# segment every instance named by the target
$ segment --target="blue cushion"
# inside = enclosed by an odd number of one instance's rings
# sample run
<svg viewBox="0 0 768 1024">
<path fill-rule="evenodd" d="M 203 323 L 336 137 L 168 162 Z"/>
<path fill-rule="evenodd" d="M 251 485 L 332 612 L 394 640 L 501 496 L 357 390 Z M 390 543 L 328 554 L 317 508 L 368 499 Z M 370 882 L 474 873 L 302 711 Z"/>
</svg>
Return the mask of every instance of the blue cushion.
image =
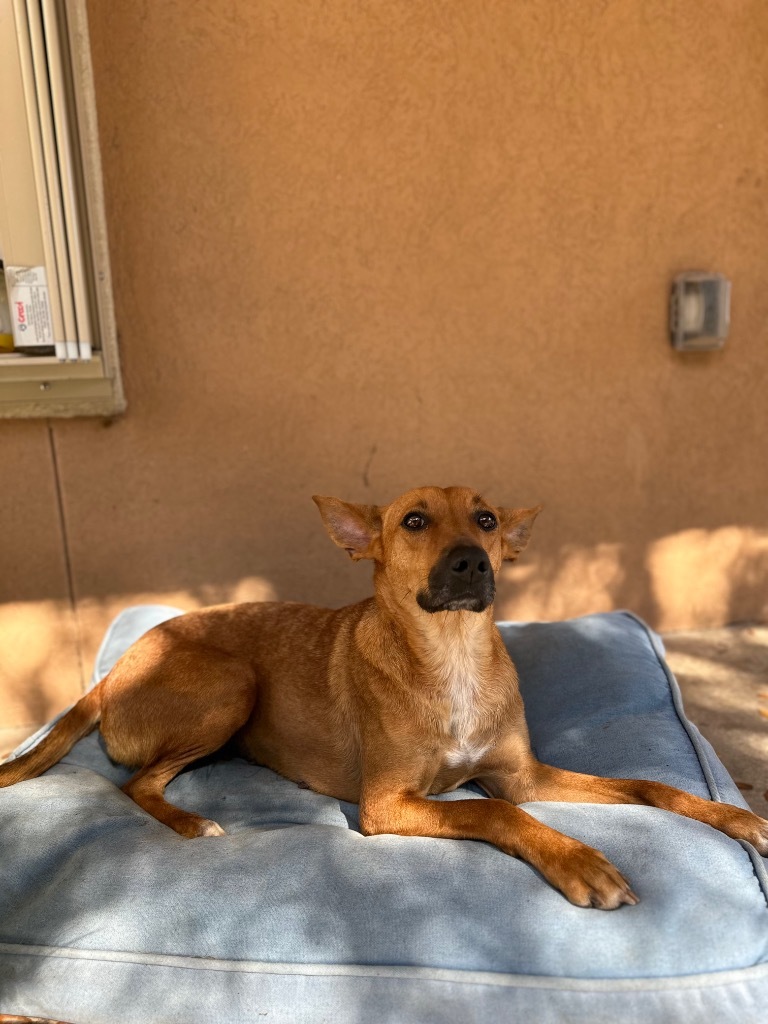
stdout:
<svg viewBox="0 0 768 1024">
<path fill-rule="evenodd" d="M 52 1016 L 77 1022 L 115 1021 L 130 1024 L 248 1021 L 389 1024 L 456 1021 L 493 1024 L 529 1019 L 536 1022 L 764 1022 L 768 1015 L 768 881 L 764 862 L 754 851 L 697 822 L 647 807 L 534 803 L 526 806 L 537 818 L 602 850 L 629 879 L 641 902 L 612 912 L 575 908 L 527 865 L 482 842 L 359 835 L 356 806 L 302 789 L 270 771 L 239 760 L 208 764 L 183 773 L 166 790 L 170 801 L 220 822 L 227 836 L 185 841 L 141 810 L 117 788 L 131 773 L 109 761 L 96 732 L 42 777 L 0 791 L 0 1011 Z M 501 624 L 502 635 L 520 671 L 533 745 L 542 761 L 590 773 L 659 779 L 705 797 L 744 805 L 740 794 L 710 747 L 684 715 L 677 686 L 664 662 L 660 639 L 629 613 L 610 613 L 559 623 Z M 140 633 L 177 610 L 147 605 L 126 611 L 114 622 L 99 653 L 94 677 L 99 679 Z M 472 786 L 439 799 L 485 798 Z"/>
</svg>

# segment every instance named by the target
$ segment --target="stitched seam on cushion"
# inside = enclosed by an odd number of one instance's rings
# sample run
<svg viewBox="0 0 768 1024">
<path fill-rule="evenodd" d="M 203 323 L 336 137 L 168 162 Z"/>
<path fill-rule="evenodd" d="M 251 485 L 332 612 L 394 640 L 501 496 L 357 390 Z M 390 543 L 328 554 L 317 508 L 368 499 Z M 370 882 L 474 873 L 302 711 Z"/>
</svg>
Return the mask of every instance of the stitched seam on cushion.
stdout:
<svg viewBox="0 0 768 1024">
<path fill-rule="evenodd" d="M 716 802 L 724 802 L 721 795 L 711 766 L 706 752 L 692 728 L 684 710 L 681 691 L 674 675 L 667 664 L 657 636 L 641 618 L 629 610 L 623 610 L 619 613 L 632 619 L 641 627 L 649 641 L 658 662 L 664 673 L 668 683 L 674 709 L 680 723 L 683 727 L 692 745 L 712 798 Z"/>
<path fill-rule="evenodd" d="M 744 841 L 739 841 L 740 845 L 744 848 L 751 860 L 754 872 L 761 888 L 768 908 L 768 871 L 766 868 L 764 860 L 754 846 Z"/>
<path fill-rule="evenodd" d="M 621 610 L 620 614 L 632 619 L 641 626 L 648 638 L 659 663 L 664 672 L 670 687 L 673 703 L 678 719 L 688 735 L 697 757 L 712 797 L 717 802 L 724 803 L 715 779 L 708 755 L 700 741 L 698 735 L 692 728 L 685 714 L 681 690 L 674 675 L 666 662 L 660 640 L 655 633 L 639 616 L 629 610 Z M 744 841 L 738 840 L 750 859 L 755 876 L 768 910 L 768 875 L 762 857 L 752 845 Z"/>
<path fill-rule="evenodd" d="M 647 978 L 588 979 L 439 968 L 379 965 L 335 964 L 301 964 L 239 960 L 218 960 L 170 954 L 151 954 L 0 943 L 0 954 L 69 959 L 103 963 L 121 963 L 138 966 L 236 973 L 261 974 L 326 978 L 374 978 L 401 981 L 422 981 L 455 984 L 566 990 L 598 993 L 690 989 L 708 989 L 768 978 L 768 964 L 698 974 Z"/>
</svg>

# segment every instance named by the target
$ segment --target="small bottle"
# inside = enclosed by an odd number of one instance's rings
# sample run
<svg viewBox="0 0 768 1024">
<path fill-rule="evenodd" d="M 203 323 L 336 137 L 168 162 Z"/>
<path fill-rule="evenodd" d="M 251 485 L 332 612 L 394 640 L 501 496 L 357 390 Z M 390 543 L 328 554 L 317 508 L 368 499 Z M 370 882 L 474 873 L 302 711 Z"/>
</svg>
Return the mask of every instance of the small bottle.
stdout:
<svg viewBox="0 0 768 1024">
<path fill-rule="evenodd" d="M 2 261 L 0 259 L 0 352 L 6 352 L 13 351 L 14 346 L 11 315 L 7 292 L 4 269 Z"/>
</svg>

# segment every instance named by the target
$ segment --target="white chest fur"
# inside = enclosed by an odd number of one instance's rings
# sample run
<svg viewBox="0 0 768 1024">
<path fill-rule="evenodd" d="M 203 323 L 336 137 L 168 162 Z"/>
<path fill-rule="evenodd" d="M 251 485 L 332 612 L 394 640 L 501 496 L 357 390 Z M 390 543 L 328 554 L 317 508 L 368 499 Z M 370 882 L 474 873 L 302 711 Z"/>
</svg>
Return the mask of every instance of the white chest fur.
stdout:
<svg viewBox="0 0 768 1024">
<path fill-rule="evenodd" d="M 485 652 L 479 645 L 476 632 L 472 628 L 440 637 L 442 642 L 434 645 L 431 652 L 431 667 L 439 683 L 448 712 L 444 722 L 445 736 L 444 761 L 448 766 L 470 765 L 479 761 L 489 748 L 489 743 L 480 739 L 484 718 L 480 689 L 481 670 Z"/>
<path fill-rule="evenodd" d="M 482 758 L 490 746 L 470 741 L 461 742 L 457 741 L 452 748 L 448 749 L 445 753 L 444 758 L 445 763 L 451 767 L 456 767 L 461 765 L 470 766 L 478 763 Z"/>
</svg>

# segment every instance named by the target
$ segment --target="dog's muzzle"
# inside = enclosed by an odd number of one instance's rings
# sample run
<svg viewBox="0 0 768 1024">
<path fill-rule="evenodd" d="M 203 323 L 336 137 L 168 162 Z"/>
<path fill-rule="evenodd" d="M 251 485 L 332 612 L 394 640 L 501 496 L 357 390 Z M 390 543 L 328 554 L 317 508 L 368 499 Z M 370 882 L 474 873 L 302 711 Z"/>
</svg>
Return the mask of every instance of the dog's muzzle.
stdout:
<svg viewBox="0 0 768 1024">
<path fill-rule="evenodd" d="M 468 610 L 478 612 L 485 610 L 493 601 L 495 594 L 494 574 L 487 552 L 477 545 L 461 545 L 448 550 L 434 566 L 429 575 L 427 588 L 417 594 L 417 601 L 420 607 L 428 612 Z"/>
</svg>

